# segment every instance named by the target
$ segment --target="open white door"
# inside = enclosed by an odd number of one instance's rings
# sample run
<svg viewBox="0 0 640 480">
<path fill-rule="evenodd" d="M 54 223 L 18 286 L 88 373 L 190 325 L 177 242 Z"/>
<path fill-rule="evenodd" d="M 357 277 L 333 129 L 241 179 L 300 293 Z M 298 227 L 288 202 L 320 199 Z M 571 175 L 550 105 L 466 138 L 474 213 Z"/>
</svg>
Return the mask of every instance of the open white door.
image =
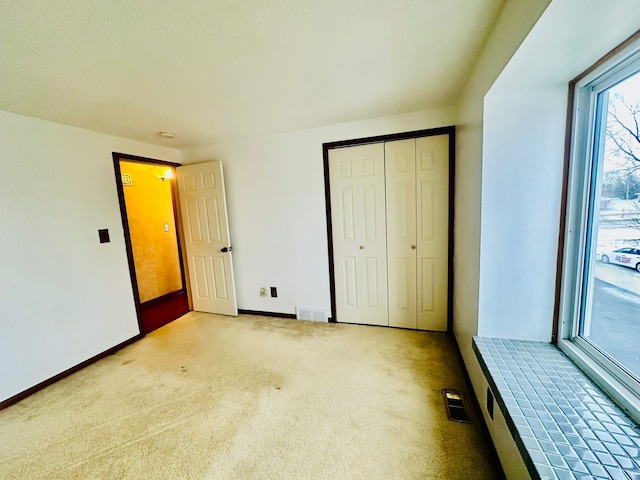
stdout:
<svg viewBox="0 0 640 480">
<path fill-rule="evenodd" d="M 176 168 L 183 226 L 187 266 L 191 289 L 193 309 L 197 311 L 237 316 L 237 308 L 228 220 L 222 166 L 220 160 L 204 163 L 185 166 Z"/>
</svg>

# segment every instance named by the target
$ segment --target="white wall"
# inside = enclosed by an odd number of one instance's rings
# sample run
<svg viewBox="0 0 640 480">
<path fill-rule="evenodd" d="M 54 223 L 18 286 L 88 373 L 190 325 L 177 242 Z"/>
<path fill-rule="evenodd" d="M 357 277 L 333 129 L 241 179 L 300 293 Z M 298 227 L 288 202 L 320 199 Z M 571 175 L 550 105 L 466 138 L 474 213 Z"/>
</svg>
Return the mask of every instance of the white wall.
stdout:
<svg viewBox="0 0 640 480">
<path fill-rule="evenodd" d="M 559 230 L 566 116 L 567 83 L 485 97 L 484 140 L 482 171 L 482 225 L 479 290 L 478 334 L 485 336 L 545 341 L 551 340 Z"/>
<path fill-rule="evenodd" d="M 179 161 L 179 152 L 172 150 L 0 111 L 0 252 L 0 402 L 7 399 L 138 334 L 138 330 L 119 208 L 112 157 L 114 151 L 172 161 Z M 99 244 L 97 229 L 109 228 L 111 243 Z"/>
<path fill-rule="evenodd" d="M 479 332 L 478 310 L 479 300 L 481 219 L 483 190 L 483 146 L 484 112 L 484 98 L 493 83 L 548 4 L 549 0 L 529 1 L 507 1 L 471 75 L 461 98 L 456 140 L 456 182 L 455 201 L 456 215 L 454 235 L 454 333 L 477 398 L 507 478 L 529 478 L 524 464 L 496 403 L 493 422 L 488 416 L 485 405 L 487 383 L 473 350 L 471 338 Z M 499 270 L 491 269 L 492 275 L 500 275 Z"/>
<path fill-rule="evenodd" d="M 549 0 L 520 0 L 506 2 L 493 30 L 480 56 L 461 97 L 460 115 L 457 127 L 455 204 L 456 208 L 454 267 L 454 332 L 467 368 L 471 372 L 470 366 L 477 362 L 471 343 L 471 337 L 478 333 L 478 314 L 479 294 L 481 213 L 483 162 L 483 130 L 484 98 L 489 89 L 547 5 Z M 499 271 L 493 270 L 493 275 L 500 275 Z"/>
<path fill-rule="evenodd" d="M 456 109 L 438 109 L 293 132 L 216 145 L 183 152 L 184 164 L 214 159 L 222 160 L 225 174 L 238 303 L 239 309 L 284 313 L 295 313 L 295 305 L 325 308 L 330 313 L 329 269 L 322 148 L 323 143 L 453 125 L 457 116 Z M 259 298 L 259 288 L 272 286 L 278 287 L 278 298 Z"/>
</svg>

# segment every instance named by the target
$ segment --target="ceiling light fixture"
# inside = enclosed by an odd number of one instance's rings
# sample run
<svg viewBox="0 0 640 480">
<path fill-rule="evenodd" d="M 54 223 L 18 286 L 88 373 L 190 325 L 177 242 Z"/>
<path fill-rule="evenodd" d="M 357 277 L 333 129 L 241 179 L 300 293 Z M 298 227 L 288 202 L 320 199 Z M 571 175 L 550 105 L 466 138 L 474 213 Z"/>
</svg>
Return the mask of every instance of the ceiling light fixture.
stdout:
<svg viewBox="0 0 640 480">
<path fill-rule="evenodd" d="M 162 131 L 158 133 L 158 135 L 164 138 L 171 139 L 175 138 L 175 134 L 168 132 Z"/>
</svg>

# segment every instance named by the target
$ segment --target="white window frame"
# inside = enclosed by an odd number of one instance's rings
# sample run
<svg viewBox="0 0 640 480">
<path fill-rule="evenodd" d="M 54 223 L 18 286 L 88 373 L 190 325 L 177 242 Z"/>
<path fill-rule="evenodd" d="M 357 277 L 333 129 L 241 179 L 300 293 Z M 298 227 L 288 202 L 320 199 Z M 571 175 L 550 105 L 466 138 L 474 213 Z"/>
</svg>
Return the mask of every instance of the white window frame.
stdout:
<svg viewBox="0 0 640 480">
<path fill-rule="evenodd" d="M 580 321 L 585 318 L 584 327 L 588 332 L 590 314 L 582 310 L 590 308 L 593 277 L 589 277 L 589 269 L 593 262 L 585 262 L 591 258 L 595 259 L 595 242 L 590 240 L 592 216 L 597 215 L 600 193 L 599 170 L 602 164 L 596 160 L 603 154 L 606 123 L 606 111 L 602 106 L 608 104 L 608 89 L 636 72 L 640 71 L 640 40 L 636 39 L 575 81 L 573 91 L 573 108 L 570 132 L 571 137 L 569 158 L 563 257 L 559 315 L 558 346 L 628 413 L 631 417 L 640 422 L 640 382 L 622 368 L 613 358 L 579 335 Z M 593 210 L 589 207 L 592 201 L 596 206 Z"/>
</svg>

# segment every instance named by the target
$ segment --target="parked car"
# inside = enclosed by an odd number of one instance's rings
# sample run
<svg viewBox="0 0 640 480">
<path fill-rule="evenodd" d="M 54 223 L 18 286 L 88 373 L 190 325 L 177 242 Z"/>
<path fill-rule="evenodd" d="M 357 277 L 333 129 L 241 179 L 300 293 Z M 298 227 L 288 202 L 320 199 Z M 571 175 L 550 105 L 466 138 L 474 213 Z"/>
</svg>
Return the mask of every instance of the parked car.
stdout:
<svg viewBox="0 0 640 480">
<path fill-rule="evenodd" d="M 608 252 L 602 253 L 600 258 L 603 264 L 609 263 L 621 265 L 632 268 L 633 268 L 640 273 L 640 249 L 636 248 L 626 247 L 625 248 L 621 248 Z"/>
</svg>

